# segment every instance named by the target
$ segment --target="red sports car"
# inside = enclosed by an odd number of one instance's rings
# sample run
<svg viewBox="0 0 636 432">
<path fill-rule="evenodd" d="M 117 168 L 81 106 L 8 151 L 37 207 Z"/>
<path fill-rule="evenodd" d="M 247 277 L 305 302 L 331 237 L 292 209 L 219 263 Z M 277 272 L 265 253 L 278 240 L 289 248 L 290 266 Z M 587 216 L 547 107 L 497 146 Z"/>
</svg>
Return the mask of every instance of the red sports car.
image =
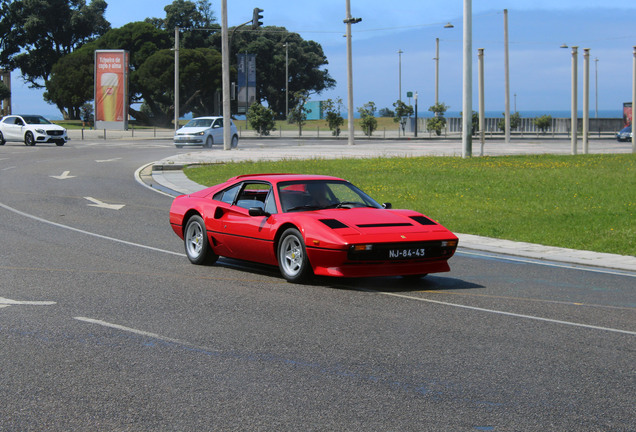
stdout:
<svg viewBox="0 0 636 432">
<path fill-rule="evenodd" d="M 179 196 L 173 202 L 170 212 L 170 223 L 175 233 L 184 240 L 186 254 L 193 264 L 212 264 L 221 256 L 278 266 L 284 278 L 291 282 L 304 282 L 313 275 L 348 277 L 415 275 L 449 271 L 448 259 L 454 254 L 458 241 L 457 237 L 438 223 L 415 211 L 391 209 L 390 203 L 381 205 L 350 183 L 342 179 L 329 176 L 286 174 L 255 174 L 234 177 L 223 183 L 192 194 Z"/>
</svg>

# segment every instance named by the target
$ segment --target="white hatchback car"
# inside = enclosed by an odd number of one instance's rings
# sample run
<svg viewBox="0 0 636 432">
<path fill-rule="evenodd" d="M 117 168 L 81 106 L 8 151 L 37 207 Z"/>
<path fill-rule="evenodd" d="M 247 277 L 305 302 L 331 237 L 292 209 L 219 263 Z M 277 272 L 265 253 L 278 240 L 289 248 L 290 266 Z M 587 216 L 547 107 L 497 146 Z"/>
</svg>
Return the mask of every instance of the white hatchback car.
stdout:
<svg viewBox="0 0 636 432">
<path fill-rule="evenodd" d="M 177 148 L 181 148 L 187 146 L 199 145 L 205 148 L 211 148 L 213 144 L 223 144 L 223 117 L 198 117 L 191 120 L 177 131 L 174 137 L 174 143 Z M 238 145 L 238 132 L 236 127 L 231 120 L 231 147 L 235 149 Z"/>
<path fill-rule="evenodd" d="M 40 115 L 7 115 L 0 120 L 0 145 L 4 145 L 6 141 L 17 142 L 23 142 L 28 146 L 33 146 L 37 143 L 48 143 L 53 142 L 58 146 L 62 146 L 68 141 L 67 132 L 65 128 L 54 124 Z"/>
</svg>

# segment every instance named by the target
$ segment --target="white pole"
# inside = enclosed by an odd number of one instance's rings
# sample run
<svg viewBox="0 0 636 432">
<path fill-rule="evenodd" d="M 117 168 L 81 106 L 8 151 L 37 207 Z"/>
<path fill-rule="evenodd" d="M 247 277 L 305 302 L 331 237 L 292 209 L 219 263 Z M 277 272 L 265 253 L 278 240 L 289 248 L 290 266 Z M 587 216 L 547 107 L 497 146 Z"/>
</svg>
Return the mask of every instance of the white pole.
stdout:
<svg viewBox="0 0 636 432">
<path fill-rule="evenodd" d="M 288 107 L 289 99 L 289 79 L 288 64 L 289 66 L 288 48 L 289 44 L 285 42 L 286 56 L 285 83 L 285 118 L 288 119 L 289 111 L 289 105 Z"/>
<path fill-rule="evenodd" d="M 439 101 L 439 38 L 436 38 L 436 54 L 435 59 L 436 63 L 435 64 L 435 105 L 437 105 Z"/>
<path fill-rule="evenodd" d="M 227 7 L 227 0 L 222 0 L 221 15 L 222 13 L 222 60 L 223 112 L 223 122 L 224 126 L 223 131 L 223 146 L 224 150 L 231 150 L 231 129 L 229 126 L 231 122 L 230 93 L 230 76 L 229 61 L 228 30 Z"/>
<path fill-rule="evenodd" d="M 399 101 L 403 100 L 401 98 L 402 92 L 401 94 L 402 87 L 401 80 L 402 76 L 401 69 L 401 56 L 403 52 L 401 49 L 399 50 L 398 51 L 399 59 L 398 78 L 398 88 L 399 92 L 398 97 L 398 101 Z"/>
<path fill-rule="evenodd" d="M 585 47 L 584 52 L 584 69 L 583 73 L 584 77 L 583 79 L 584 83 L 583 92 L 583 126 L 582 124 L 583 132 L 583 153 L 588 155 L 589 151 L 589 144 L 588 140 L 589 126 L 589 55 L 590 49 Z"/>
<path fill-rule="evenodd" d="M 471 0 L 464 0 L 463 21 L 463 99 L 462 110 L 463 114 L 462 137 L 462 157 L 467 158 L 472 156 L 472 5 Z"/>
<path fill-rule="evenodd" d="M 179 27 L 175 27 L 175 46 L 174 50 L 175 54 L 175 65 L 174 76 L 175 80 L 174 85 L 174 126 L 175 134 L 179 127 L 179 101 L 180 97 L 179 84 L 180 77 L 179 72 L 180 67 L 179 66 L 180 59 L 179 58 Z"/>
<path fill-rule="evenodd" d="M 510 131 L 511 127 L 510 112 L 510 96 L 509 73 L 509 50 L 508 27 L 508 10 L 504 8 L 504 43 L 505 47 L 504 54 L 505 76 L 505 144 L 509 144 L 510 140 Z"/>
<path fill-rule="evenodd" d="M 353 95 L 352 52 L 351 29 L 351 19 L 350 0 L 346 0 L 346 22 L 347 26 L 346 30 L 347 48 L 347 76 L 348 98 L 348 145 L 354 145 L 354 118 Z"/>
<path fill-rule="evenodd" d="M 479 95 L 479 119 L 480 141 L 480 156 L 484 156 L 485 130 L 485 112 L 484 89 L 484 49 L 479 47 L 478 51 L 479 65 L 478 69 Z"/>
<path fill-rule="evenodd" d="M 636 45 L 633 48 L 633 76 L 632 99 L 632 119 L 631 123 L 632 127 L 632 153 L 636 153 L 636 135 L 634 125 L 634 120 L 635 116 L 634 114 L 634 110 L 636 106 Z"/>
<path fill-rule="evenodd" d="M 577 83 L 578 79 L 577 68 L 577 46 L 572 46 L 572 65 L 571 102 L 571 154 L 576 155 L 578 150 L 577 149 L 578 144 L 577 140 L 578 116 L 577 107 L 578 103 L 577 98 Z"/>
</svg>

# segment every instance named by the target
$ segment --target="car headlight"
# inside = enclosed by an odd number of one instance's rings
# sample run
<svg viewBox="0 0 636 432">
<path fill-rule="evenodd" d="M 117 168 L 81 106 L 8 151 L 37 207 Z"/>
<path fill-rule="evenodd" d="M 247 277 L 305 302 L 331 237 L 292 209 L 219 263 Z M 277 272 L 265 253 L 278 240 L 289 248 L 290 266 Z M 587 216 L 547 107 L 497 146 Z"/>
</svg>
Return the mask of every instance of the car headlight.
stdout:
<svg viewBox="0 0 636 432">
<path fill-rule="evenodd" d="M 35 132 L 41 134 L 45 134 L 45 133 L 44 129 L 35 129 Z"/>
</svg>

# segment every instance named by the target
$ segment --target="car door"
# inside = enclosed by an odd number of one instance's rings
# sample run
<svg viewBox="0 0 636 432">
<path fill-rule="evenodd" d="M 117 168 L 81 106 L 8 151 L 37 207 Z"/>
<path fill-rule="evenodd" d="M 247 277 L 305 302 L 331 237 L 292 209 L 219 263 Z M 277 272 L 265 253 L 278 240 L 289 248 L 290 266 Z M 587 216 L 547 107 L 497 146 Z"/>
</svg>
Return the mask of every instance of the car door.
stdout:
<svg viewBox="0 0 636 432">
<path fill-rule="evenodd" d="M 18 141 L 22 140 L 22 131 L 23 123 L 20 117 L 14 116 L 10 116 L 3 121 L 3 125 L 2 129 L 5 140 L 12 141 Z"/>
<path fill-rule="evenodd" d="M 249 216 L 249 209 L 257 207 L 270 212 L 276 212 L 273 191 L 271 184 L 262 182 L 245 182 L 232 205 L 224 208 L 224 212 L 219 219 L 221 236 L 222 240 L 231 251 L 234 258 L 270 264 L 275 264 L 275 256 L 273 244 L 274 234 L 272 227 L 272 216 L 268 214 Z"/>
<path fill-rule="evenodd" d="M 218 118 L 216 119 L 215 119 L 212 125 L 212 134 L 214 141 L 215 144 L 223 144 L 223 120 L 222 118 Z"/>
</svg>

